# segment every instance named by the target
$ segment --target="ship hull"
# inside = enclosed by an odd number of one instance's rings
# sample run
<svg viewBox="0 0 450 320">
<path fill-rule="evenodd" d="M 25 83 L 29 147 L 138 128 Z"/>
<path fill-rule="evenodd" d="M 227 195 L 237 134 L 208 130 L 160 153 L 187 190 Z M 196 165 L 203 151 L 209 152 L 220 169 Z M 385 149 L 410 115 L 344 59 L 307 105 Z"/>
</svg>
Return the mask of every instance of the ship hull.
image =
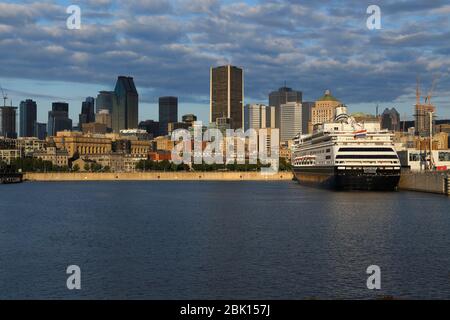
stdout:
<svg viewBox="0 0 450 320">
<path fill-rule="evenodd" d="M 336 167 L 331 166 L 327 167 L 313 167 L 294 167 L 293 171 L 296 178 L 300 184 L 305 185 L 314 186 L 338 190 L 355 190 L 378 191 L 391 191 L 396 190 L 400 179 L 400 170 L 384 169 L 380 168 L 368 170 L 363 168 L 355 169 L 339 169 Z"/>
</svg>

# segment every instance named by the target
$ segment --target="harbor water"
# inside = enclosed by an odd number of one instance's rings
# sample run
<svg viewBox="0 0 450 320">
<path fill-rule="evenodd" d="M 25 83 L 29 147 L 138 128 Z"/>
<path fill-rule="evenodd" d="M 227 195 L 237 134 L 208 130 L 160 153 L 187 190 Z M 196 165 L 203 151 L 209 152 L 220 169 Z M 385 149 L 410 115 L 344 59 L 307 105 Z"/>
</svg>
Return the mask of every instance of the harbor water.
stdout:
<svg viewBox="0 0 450 320">
<path fill-rule="evenodd" d="M 441 195 L 411 192 L 340 192 L 304 187 L 293 181 L 266 182 L 244 181 L 229 182 L 221 181 L 162 181 L 112 182 L 30 182 L 0 186 L 0 299 L 7 299 L 83 299 L 88 298 L 117 299 L 374 299 L 387 296 L 398 298 L 450 299 L 450 198 Z M 81 268 L 81 290 L 68 290 L 66 269 L 71 264 Z M 372 264 L 381 268 L 381 290 L 368 290 L 366 284 L 368 276 L 366 270 Z"/>
</svg>

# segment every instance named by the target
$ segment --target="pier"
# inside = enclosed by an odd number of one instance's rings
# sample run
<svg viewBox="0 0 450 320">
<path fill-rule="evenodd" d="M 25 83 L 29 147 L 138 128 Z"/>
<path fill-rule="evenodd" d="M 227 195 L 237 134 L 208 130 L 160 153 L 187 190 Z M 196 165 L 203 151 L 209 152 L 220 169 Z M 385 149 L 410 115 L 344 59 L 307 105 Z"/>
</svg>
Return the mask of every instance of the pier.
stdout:
<svg viewBox="0 0 450 320">
<path fill-rule="evenodd" d="M 35 181 L 148 181 L 157 180 L 168 181 L 255 181 L 269 181 L 292 180 L 293 175 L 289 170 L 271 175 L 265 175 L 260 172 L 144 172 L 122 173 L 97 173 L 89 172 L 67 173 L 54 172 L 50 173 L 25 173 L 24 180 Z"/>
<path fill-rule="evenodd" d="M 402 171 L 399 187 L 400 190 L 406 190 L 450 195 L 450 174 L 446 172 L 432 171 L 434 172 L 420 172 Z"/>
</svg>

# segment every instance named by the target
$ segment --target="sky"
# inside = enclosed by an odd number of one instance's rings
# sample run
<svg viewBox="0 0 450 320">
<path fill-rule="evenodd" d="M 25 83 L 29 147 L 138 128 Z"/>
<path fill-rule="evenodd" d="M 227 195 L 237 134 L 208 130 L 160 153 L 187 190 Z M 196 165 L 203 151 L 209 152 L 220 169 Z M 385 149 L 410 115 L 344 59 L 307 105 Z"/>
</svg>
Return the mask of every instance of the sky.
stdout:
<svg viewBox="0 0 450 320">
<path fill-rule="evenodd" d="M 245 76 L 245 103 L 268 103 L 268 93 L 284 85 L 303 92 L 304 101 L 315 101 L 327 88 L 353 112 L 374 113 L 378 103 L 380 112 L 387 107 L 395 107 L 403 118 L 412 119 L 417 76 L 421 79 L 422 97 L 426 95 L 434 79 L 436 83 L 432 99 L 437 108 L 437 119 L 450 119 L 450 2 L 446 0 L 375 1 L 353 0 L 320 1 L 314 0 L 223 1 L 215 0 L 74 0 L 70 1 L 48 0 L 0 1 L 0 84 L 15 106 L 22 100 L 30 98 L 38 102 L 38 121 L 45 122 L 53 101 L 65 101 L 70 103 L 70 115 L 77 124 L 82 102 L 87 96 L 96 96 L 99 90 L 113 90 L 118 75 L 133 76 L 139 93 L 139 120 L 158 119 L 157 101 L 159 96 L 174 95 L 179 97 L 179 115 L 193 113 L 206 123 L 209 117 L 209 71 L 212 66 L 231 64 L 244 68 Z M 65 10 L 71 3 L 81 8 L 81 29 L 67 29 L 66 20 L 70 15 Z M 378 5 L 381 11 L 381 29 L 368 29 L 366 23 L 370 15 L 366 12 L 369 5 Z"/>
</svg>

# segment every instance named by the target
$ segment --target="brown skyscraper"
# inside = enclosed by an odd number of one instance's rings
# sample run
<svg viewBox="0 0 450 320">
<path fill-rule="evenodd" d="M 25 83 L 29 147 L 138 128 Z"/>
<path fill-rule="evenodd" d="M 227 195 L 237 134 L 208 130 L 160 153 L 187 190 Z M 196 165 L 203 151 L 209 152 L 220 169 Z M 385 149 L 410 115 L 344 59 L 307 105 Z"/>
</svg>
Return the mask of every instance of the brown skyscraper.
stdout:
<svg viewBox="0 0 450 320">
<path fill-rule="evenodd" d="M 231 128 L 234 129 L 243 128 L 243 102 L 244 92 L 243 69 L 230 65 L 211 68 L 210 75 L 210 122 L 215 122 L 217 118 L 231 118 Z"/>
</svg>

